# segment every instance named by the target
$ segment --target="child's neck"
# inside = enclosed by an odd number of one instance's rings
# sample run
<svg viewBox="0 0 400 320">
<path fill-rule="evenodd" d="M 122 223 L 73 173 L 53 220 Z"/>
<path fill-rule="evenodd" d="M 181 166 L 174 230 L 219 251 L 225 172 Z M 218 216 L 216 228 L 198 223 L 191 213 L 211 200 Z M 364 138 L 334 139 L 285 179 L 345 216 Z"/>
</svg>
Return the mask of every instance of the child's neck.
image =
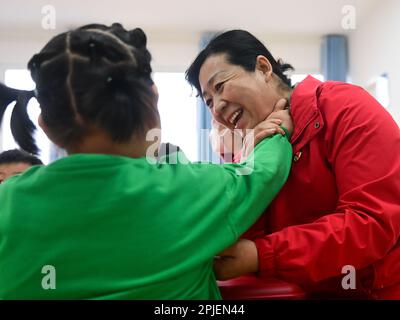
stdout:
<svg viewBox="0 0 400 320">
<path fill-rule="evenodd" d="M 129 142 L 120 143 L 113 141 L 107 133 L 100 131 L 96 131 L 88 134 L 77 143 L 66 148 L 68 154 L 84 153 L 103 154 L 116 155 L 129 157 L 134 158 L 138 158 L 145 157 L 147 150 L 149 146 L 149 142 L 142 137 L 133 136 Z"/>
</svg>

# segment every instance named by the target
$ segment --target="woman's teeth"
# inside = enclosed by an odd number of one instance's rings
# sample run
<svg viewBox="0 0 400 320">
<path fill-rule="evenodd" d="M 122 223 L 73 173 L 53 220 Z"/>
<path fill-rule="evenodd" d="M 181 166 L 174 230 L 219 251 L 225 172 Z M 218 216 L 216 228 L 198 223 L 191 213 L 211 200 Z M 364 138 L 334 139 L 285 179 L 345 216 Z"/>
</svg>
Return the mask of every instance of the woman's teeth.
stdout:
<svg viewBox="0 0 400 320">
<path fill-rule="evenodd" d="M 229 121 L 231 124 L 235 126 L 235 128 L 241 114 L 242 114 L 242 110 L 241 109 L 237 111 L 230 116 Z"/>
</svg>

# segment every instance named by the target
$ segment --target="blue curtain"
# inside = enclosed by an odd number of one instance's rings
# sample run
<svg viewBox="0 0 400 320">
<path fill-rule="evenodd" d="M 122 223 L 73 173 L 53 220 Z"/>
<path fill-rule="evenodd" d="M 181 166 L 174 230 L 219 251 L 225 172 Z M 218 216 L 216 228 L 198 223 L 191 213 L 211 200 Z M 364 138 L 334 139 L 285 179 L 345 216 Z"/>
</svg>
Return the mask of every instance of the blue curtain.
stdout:
<svg viewBox="0 0 400 320">
<path fill-rule="evenodd" d="M 348 52 L 347 37 L 342 35 L 328 35 L 323 38 L 321 53 L 321 70 L 325 80 L 330 80 L 346 82 L 348 73 Z"/>
<path fill-rule="evenodd" d="M 211 161 L 216 163 L 220 163 L 220 157 L 213 152 L 209 140 L 208 134 L 211 128 L 211 121 L 212 117 L 207 107 L 201 98 L 198 98 L 197 104 L 198 134 L 198 148 L 199 160 L 203 162 L 207 161 Z M 204 49 L 209 42 L 216 34 L 216 32 L 204 32 L 201 36 L 200 40 L 199 49 L 200 50 Z"/>
</svg>

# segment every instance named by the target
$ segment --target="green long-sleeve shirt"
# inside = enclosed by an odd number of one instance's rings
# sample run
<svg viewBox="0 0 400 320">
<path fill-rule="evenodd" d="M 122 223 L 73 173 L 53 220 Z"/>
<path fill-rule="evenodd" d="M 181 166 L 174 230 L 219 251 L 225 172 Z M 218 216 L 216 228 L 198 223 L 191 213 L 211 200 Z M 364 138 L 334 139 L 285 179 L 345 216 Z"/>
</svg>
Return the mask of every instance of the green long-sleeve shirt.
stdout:
<svg viewBox="0 0 400 320">
<path fill-rule="evenodd" d="M 290 144 L 285 137 L 277 135 L 263 141 L 254 149 L 254 165 L 250 174 L 246 175 L 237 174 L 236 169 L 243 168 L 244 164 L 149 164 L 145 157 L 134 159 L 118 156 L 87 154 L 79 154 L 66 157 L 46 166 L 32 168 L 21 175 L 10 179 L 0 186 L 0 299 L 219 299 L 220 295 L 212 269 L 213 256 L 235 242 L 241 234 L 252 225 L 282 187 L 289 173 L 292 153 Z"/>
</svg>

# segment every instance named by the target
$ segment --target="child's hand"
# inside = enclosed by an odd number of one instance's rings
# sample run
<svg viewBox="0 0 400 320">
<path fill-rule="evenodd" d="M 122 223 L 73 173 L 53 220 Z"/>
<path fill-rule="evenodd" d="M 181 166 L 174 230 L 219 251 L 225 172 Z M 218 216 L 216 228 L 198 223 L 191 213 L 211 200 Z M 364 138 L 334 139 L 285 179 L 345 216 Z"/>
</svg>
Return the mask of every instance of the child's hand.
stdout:
<svg viewBox="0 0 400 320">
<path fill-rule="evenodd" d="M 286 134 L 284 130 L 279 126 L 284 122 L 280 119 L 278 118 L 267 118 L 267 119 L 259 123 L 254 129 L 254 146 L 256 145 L 265 138 L 268 137 L 272 136 L 278 133 L 279 134 L 284 135 Z"/>
<path fill-rule="evenodd" d="M 256 246 L 254 242 L 246 239 L 242 239 L 233 245 L 227 248 L 217 256 L 214 259 L 214 270 L 217 280 L 225 280 L 233 278 L 247 274 L 252 273 L 258 272 L 258 257 L 257 250 Z"/>
<path fill-rule="evenodd" d="M 290 134 L 292 134 L 293 130 L 293 121 L 291 117 L 289 109 L 285 109 L 287 104 L 287 100 L 283 98 L 277 102 L 272 113 L 266 118 L 269 119 L 279 119 L 282 121 L 281 125 L 287 129 Z"/>
<path fill-rule="evenodd" d="M 273 112 L 266 119 L 255 126 L 252 132 L 247 133 L 243 143 L 244 147 L 242 153 L 241 161 L 244 161 L 253 150 L 255 146 L 265 138 L 273 135 L 277 133 L 284 135 L 286 134 L 284 130 L 279 126 L 283 125 L 290 133 L 293 131 L 293 123 L 290 115 L 288 110 L 284 110 L 287 104 L 287 100 L 282 98 L 275 104 Z"/>
<path fill-rule="evenodd" d="M 213 119 L 212 122 L 212 129 L 210 133 L 209 137 L 211 141 L 212 148 L 214 152 L 220 155 L 224 163 L 230 163 L 234 162 L 235 155 L 240 154 L 243 144 L 243 138 L 239 130 L 232 130 L 219 123 Z"/>
<path fill-rule="evenodd" d="M 243 147 L 241 161 L 244 161 L 251 153 L 256 145 L 264 139 L 268 137 L 272 136 L 278 133 L 278 134 L 285 135 L 285 131 L 279 126 L 282 124 L 282 120 L 278 119 L 270 119 L 268 118 L 257 125 L 251 132 L 246 134 L 243 143 Z"/>
</svg>

